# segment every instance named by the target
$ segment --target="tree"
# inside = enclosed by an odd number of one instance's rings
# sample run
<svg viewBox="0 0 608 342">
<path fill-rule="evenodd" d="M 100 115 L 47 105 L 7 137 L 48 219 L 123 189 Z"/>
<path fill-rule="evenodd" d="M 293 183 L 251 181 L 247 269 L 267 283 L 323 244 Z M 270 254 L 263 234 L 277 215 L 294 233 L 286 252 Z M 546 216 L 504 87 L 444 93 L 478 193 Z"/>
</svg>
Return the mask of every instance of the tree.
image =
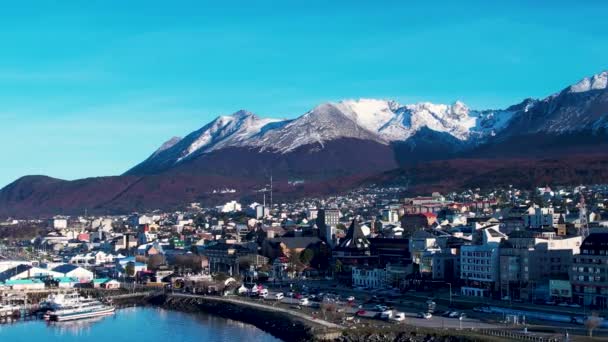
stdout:
<svg viewBox="0 0 608 342">
<path fill-rule="evenodd" d="M 315 255 L 314 251 L 311 249 L 307 248 L 301 253 L 300 254 L 300 261 L 305 265 L 310 265 Z"/>
<path fill-rule="evenodd" d="M 135 275 L 135 264 L 132 262 L 128 262 L 125 266 L 125 272 L 128 277 L 134 277 Z"/>
<path fill-rule="evenodd" d="M 589 337 L 593 337 L 593 330 L 600 326 L 601 322 L 601 318 L 599 317 L 597 312 L 593 312 L 586 320 L 584 324 L 588 331 Z"/>
<path fill-rule="evenodd" d="M 335 273 L 339 273 L 343 271 L 342 270 L 343 266 L 341 261 L 340 260 L 336 260 L 333 266 L 333 270 Z"/>
</svg>

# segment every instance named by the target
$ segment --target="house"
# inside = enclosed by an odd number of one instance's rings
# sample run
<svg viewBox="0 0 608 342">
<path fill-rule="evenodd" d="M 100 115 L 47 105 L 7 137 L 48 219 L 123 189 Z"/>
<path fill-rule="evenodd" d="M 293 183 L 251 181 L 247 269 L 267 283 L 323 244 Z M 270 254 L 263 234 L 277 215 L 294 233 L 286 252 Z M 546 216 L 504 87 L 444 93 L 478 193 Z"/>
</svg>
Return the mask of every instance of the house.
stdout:
<svg viewBox="0 0 608 342">
<path fill-rule="evenodd" d="M 96 278 L 98 279 L 93 279 L 91 283 L 92 283 L 93 287 L 96 288 L 115 289 L 120 288 L 120 284 L 121 283 L 116 280 L 108 278 Z"/>
<path fill-rule="evenodd" d="M 60 273 L 63 277 L 67 277 L 76 278 L 80 281 L 89 281 L 94 278 L 93 272 L 79 266 L 71 264 L 64 264 L 53 268 L 53 272 Z"/>
</svg>

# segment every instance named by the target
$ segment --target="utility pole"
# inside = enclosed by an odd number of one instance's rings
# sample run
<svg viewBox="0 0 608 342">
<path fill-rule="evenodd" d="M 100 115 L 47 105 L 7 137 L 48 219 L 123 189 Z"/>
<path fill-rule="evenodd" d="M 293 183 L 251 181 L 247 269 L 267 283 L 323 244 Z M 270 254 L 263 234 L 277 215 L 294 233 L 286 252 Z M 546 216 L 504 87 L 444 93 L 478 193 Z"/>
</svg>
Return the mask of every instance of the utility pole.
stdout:
<svg viewBox="0 0 608 342">
<path fill-rule="evenodd" d="M 583 238 L 583 239 L 587 237 L 589 234 L 589 227 L 588 225 L 587 210 L 584 196 L 581 192 L 581 196 L 579 206 L 579 223 L 580 227 L 579 230 L 580 234 Z"/>
</svg>

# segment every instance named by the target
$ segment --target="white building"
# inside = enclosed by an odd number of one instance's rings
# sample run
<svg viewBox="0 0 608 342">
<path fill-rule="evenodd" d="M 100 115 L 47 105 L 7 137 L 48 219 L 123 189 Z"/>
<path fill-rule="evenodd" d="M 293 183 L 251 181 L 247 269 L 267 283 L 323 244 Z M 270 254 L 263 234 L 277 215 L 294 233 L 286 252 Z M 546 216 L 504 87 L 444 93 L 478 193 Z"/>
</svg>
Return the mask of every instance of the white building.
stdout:
<svg viewBox="0 0 608 342">
<path fill-rule="evenodd" d="M 238 212 L 242 210 L 241 204 L 233 200 L 233 201 L 228 202 L 222 206 L 218 207 L 219 210 L 224 213 L 234 212 Z"/>
<path fill-rule="evenodd" d="M 507 239 L 507 236 L 501 233 L 495 228 L 489 228 L 481 231 L 482 237 L 482 244 L 476 245 L 464 245 L 461 247 L 460 260 L 461 280 L 467 285 L 461 288 L 462 294 L 468 296 L 480 296 L 485 297 L 490 296 L 495 289 L 499 281 L 500 263 L 499 244 L 502 239 Z"/>
<path fill-rule="evenodd" d="M 367 287 L 376 289 L 385 288 L 387 285 L 387 274 L 386 270 L 377 268 L 360 268 L 356 267 L 352 269 L 352 282 L 353 286 Z"/>
<path fill-rule="evenodd" d="M 537 206 L 533 206 L 528 209 L 526 215 L 524 215 L 524 226 L 533 228 L 550 227 L 554 227 L 558 222 L 560 215 L 559 213 L 555 213 L 553 208 L 541 208 Z"/>
<path fill-rule="evenodd" d="M 91 281 L 94 277 L 94 273 L 82 267 L 76 265 L 70 264 L 64 264 L 51 269 L 55 273 L 61 274 L 61 277 L 65 277 L 76 278 L 80 281 Z"/>
<path fill-rule="evenodd" d="M 68 220 L 64 218 L 54 218 L 52 221 L 52 225 L 54 229 L 66 229 L 68 225 Z"/>
</svg>

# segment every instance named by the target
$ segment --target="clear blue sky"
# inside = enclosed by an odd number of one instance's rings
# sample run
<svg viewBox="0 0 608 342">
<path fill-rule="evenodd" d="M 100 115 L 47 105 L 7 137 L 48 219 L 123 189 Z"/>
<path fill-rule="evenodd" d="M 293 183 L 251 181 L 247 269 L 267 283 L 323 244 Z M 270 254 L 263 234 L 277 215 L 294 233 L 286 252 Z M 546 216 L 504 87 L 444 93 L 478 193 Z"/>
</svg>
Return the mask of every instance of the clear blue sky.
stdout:
<svg viewBox="0 0 608 342">
<path fill-rule="evenodd" d="M 0 187 L 26 174 L 43 174 L 66 179 L 119 174 L 145 158 L 170 136 L 183 136 L 217 116 L 244 108 L 268 117 L 291 117 L 299 115 L 320 102 L 363 97 L 393 98 L 403 103 L 426 101 L 450 103 L 460 99 L 473 108 L 498 108 L 514 104 L 527 97 L 544 97 L 584 77 L 608 69 L 608 1 L 477 1 L 212 1 L 51 1 L 14 5 L 4 4 L 0 14 L 0 144 L 1 148 Z"/>
</svg>

